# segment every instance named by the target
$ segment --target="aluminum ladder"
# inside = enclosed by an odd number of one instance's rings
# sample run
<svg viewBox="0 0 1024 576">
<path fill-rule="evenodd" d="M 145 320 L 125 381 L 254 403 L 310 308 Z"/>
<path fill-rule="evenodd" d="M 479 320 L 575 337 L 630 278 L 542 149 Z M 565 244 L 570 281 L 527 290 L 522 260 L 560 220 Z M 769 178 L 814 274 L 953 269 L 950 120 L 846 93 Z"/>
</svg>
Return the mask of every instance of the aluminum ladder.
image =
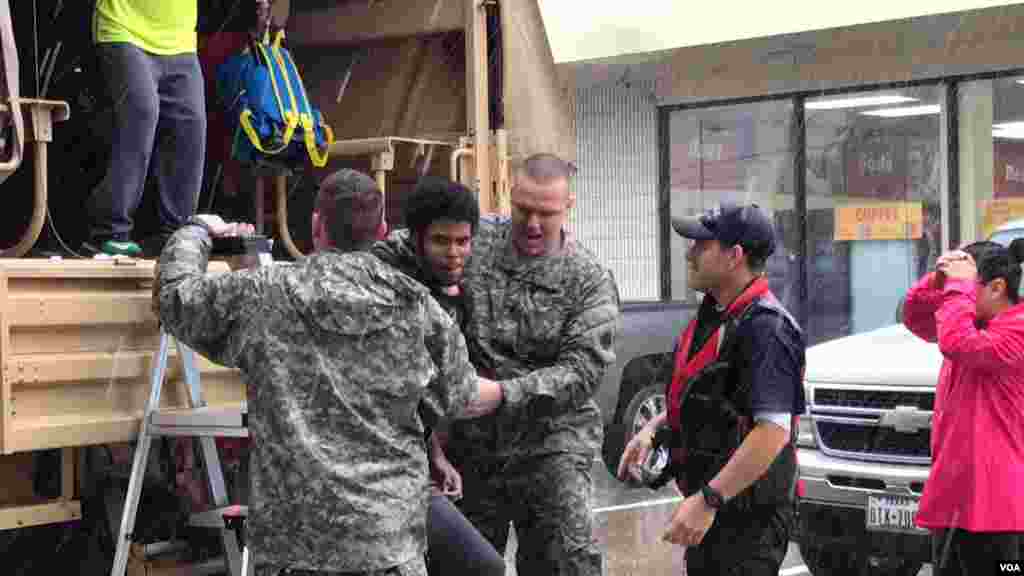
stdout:
<svg viewBox="0 0 1024 576">
<path fill-rule="evenodd" d="M 132 470 L 117 538 L 116 553 L 110 576 L 125 576 L 136 517 L 153 437 L 193 437 L 199 441 L 213 509 L 190 516 L 188 525 L 219 530 L 224 550 L 223 562 L 214 561 L 191 567 L 194 574 L 217 574 L 226 571 L 229 576 L 251 576 L 253 572 L 248 549 L 240 551 L 237 530 L 225 521 L 225 514 L 247 515 L 247 507 L 232 506 L 228 500 L 223 471 L 215 441 L 216 437 L 248 437 L 246 405 L 239 408 L 209 407 L 203 397 L 195 352 L 179 341 L 175 341 L 188 393 L 189 406 L 185 408 L 160 409 L 160 399 L 169 356 L 169 347 L 173 337 L 162 329 L 156 364 L 153 369 L 150 395 L 144 413 L 134 454 Z M 259 266 L 270 263 L 270 240 L 257 237 L 240 242 L 236 239 L 214 240 L 213 255 L 238 255 L 255 252 Z M 227 247 L 219 251 L 219 243 Z"/>
</svg>

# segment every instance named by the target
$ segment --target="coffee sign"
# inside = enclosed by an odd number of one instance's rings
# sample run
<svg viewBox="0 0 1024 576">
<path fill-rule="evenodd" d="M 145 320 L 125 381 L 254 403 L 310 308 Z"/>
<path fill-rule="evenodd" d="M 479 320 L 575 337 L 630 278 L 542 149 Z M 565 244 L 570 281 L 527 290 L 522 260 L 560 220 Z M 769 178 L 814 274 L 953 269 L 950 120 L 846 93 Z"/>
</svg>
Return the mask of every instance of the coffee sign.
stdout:
<svg viewBox="0 0 1024 576">
<path fill-rule="evenodd" d="M 882 202 L 840 206 L 835 208 L 834 241 L 863 240 L 904 240 L 921 238 L 923 231 L 923 207 L 921 202 Z"/>
</svg>

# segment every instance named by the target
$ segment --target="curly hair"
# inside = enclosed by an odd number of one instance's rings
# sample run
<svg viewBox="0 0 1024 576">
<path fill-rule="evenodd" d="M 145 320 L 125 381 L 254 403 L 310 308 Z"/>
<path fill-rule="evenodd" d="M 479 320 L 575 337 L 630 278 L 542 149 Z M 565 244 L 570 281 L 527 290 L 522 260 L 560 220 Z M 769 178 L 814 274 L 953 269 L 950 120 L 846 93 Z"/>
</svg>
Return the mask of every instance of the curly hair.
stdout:
<svg viewBox="0 0 1024 576">
<path fill-rule="evenodd" d="M 472 232 L 475 234 L 480 216 L 479 205 L 473 192 L 461 184 L 443 178 L 428 176 L 420 179 L 412 193 L 406 200 L 404 215 L 405 223 L 415 237 L 419 237 L 429 225 L 439 220 L 449 220 L 459 223 L 470 223 Z"/>
</svg>

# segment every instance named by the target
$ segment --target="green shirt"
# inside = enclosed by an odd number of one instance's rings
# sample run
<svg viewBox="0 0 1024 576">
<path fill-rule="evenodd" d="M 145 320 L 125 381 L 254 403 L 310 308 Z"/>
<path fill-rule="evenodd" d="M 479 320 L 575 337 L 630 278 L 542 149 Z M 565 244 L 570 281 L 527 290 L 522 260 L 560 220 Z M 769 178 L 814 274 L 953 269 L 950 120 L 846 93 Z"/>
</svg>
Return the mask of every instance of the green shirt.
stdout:
<svg viewBox="0 0 1024 576">
<path fill-rule="evenodd" d="M 171 55 L 197 52 L 197 36 L 198 4 L 196 0 L 97 0 L 93 24 L 95 43 L 106 43 L 123 42 L 132 44 L 149 53 L 160 55 Z"/>
</svg>

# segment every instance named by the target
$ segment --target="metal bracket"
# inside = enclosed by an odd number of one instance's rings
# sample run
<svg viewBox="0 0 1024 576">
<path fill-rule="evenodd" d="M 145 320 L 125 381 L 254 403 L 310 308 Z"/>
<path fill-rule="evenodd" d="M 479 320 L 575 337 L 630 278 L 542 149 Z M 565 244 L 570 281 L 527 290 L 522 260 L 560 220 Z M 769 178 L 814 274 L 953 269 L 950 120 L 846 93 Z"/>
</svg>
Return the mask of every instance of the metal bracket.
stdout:
<svg viewBox="0 0 1024 576">
<path fill-rule="evenodd" d="M 68 102 L 34 99 L 18 98 L 19 105 L 27 107 L 29 116 L 31 120 L 31 131 L 27 138 L 27 141 L 52 142 L 53 123 L 67 120 L 70 115 Z"/>
</svg>

